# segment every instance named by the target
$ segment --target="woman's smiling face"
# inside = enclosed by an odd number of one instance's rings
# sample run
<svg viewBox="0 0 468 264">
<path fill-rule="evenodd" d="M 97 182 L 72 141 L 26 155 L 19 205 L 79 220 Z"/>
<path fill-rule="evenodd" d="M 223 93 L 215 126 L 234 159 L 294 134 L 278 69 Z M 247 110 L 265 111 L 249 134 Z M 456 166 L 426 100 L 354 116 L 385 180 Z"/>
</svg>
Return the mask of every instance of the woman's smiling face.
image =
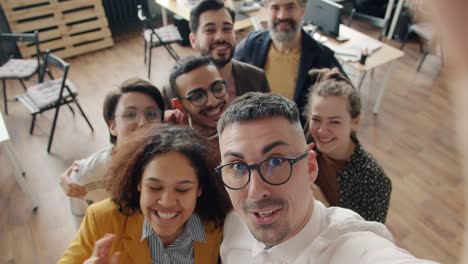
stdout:
<svg viewBox="0 0 468 264">
<path fill-rule="evenodd" d="M 172 243 L 182 232 L 186 222 L 195 210 L 197 199 L 201 194 L 202 190 L 200 188 L 196 170 L 193 167 L 190 160 L 184 155 L 178 152 L 171 152 L 162 154 L 156 156 L 147 164 L 138 188 L 141 194 L 140 199 L 140 207 L 145 218 L 165 245 Z"/>
</svg>

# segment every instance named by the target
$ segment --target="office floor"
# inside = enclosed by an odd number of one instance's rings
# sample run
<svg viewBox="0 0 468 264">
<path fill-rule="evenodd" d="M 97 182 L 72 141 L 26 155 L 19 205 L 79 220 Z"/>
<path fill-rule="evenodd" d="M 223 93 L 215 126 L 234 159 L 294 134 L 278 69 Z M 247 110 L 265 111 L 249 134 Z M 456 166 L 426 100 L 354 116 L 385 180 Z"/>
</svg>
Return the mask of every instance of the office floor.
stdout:
<svg viewBox="0 0 468 264">
<path fill-rule="evenodd" d="M 464 229 L 464 214 L 465 208 L 463 182 L 455 140 L 454 120 L 450 92 L 443 83 L 440 58 L 436 56 L 430 56 L 418 74 L 416 67 L 421 56 L 415 43 L 405 48 L 406 56 L 397 62 L 378 115 L 370 113 L 377 94 L 372 86 L 378 85 L 386 69 L 377 69 L 374 78 L 365 79 L 362 91 L 365 98 L 362 122 L 358 135 L 362 143 L 381 163 L 393 182 L 393 190 L 387 224 L 395 236 L 397 243 L 419 257 L 428 258 L 444 263 L 456 263 L 459 259 Z M 28 135 L 30 116 L 19 102 L 9 102 L 10 113 L 5 119 L 16 151 L 26 172 L 29 183 L 39 196 L 39 210 L 33 214 L 30 203 L 15 182 L 4 153 L 0 154 L 0 263 L 53 263 L 57 261 L 72 238 L 78 221 L 71 215 L 68 201 L 58 185 L 58 177 L 74 160 L 85 157 L 108 144 L 107 130 L 101 116 L 101 107 L 104 96 L 111 88 L 130 76 L 146 77 L 146 69 L 143 65 L 143 43 L 138 28 L 114 36 L 115 47 L 67 60 L 70 64 L 70 78 L 80 89 L 79 99 L 96 130 L 92 134 L 80 116 L 73 117 L 68 109 L 63 108 L 60 113 L 51 156 L 46 153 L 47 140 L 52 118 L 52 113 L 47 113 L 37 119 L 38 128 L 33 136 Z M 153 61 L 152 78 L 157 87 L 164 84 L 174 60 L 161 48 L 156 50 Z M 8 82 L 10 96 L 23 91 L 19 83 Z M 194 53 L 189 49 L 175 46 L 181 57 Z M 354 78 L 360 77 L 350 70 L 349 74 Z"/>
</svg>

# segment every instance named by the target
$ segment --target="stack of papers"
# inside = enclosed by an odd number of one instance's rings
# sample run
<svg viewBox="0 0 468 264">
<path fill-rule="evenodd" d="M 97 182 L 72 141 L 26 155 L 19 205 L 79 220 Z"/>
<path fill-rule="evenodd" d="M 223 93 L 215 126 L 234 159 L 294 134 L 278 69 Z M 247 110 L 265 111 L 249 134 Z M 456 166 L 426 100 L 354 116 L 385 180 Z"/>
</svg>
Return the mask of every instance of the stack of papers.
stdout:
<svg viewBox="0 0 468 264">
<path fill-rule="evenodd" d="M 335 56 L 339 59 L 346 61 L 356 62 L 360 60 L 361 54 L 366 53 L 368 54 L 368 56 L 382 47 L 382 43 L 372 39 L 364 41 L 349 41 L 343 44 L 339 45 L 333 44 L 328 42 L 324 44 L 326 45 L 335 52 Z"/>
</svg>

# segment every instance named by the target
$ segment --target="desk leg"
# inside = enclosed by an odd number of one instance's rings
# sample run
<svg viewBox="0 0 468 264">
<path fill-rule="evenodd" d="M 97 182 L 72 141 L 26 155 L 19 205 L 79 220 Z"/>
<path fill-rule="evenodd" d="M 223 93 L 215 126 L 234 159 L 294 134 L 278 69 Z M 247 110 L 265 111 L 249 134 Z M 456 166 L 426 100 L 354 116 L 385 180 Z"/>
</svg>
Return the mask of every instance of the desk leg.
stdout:
<svg viewBox="0 0 468 264">
<path fill-rule="evenodd" d="M 394 61 L 393 61 L 391 62 L 390 62 L 387 70 L 385 74 L 383 82 L 382 82 L 380 90 L 378 95 L 376 99 L 376 102 L 373 109 L 373 113 L 376 114 L 377 114 L 386 88 L 388 80 L 392 73 L 393 69 Z"/>
<path fill-rule="evenodd" d="M 161 6 L 161 13 L 162 17 L 163 25 L 166 26 L 168 25 L 167 12 L 166 8 L 165 8 Z"/>
<path fill-rule="evenodd" d="M 11 163 L 13 167 L 15 177 L 23 192 L 27 194 L 29 197 L 33 205 L 33 211 L 36 211 L 38 208 L 38 200 L 36 196 L 34 194 L 26 181 L 24 177 L 24 173 L 11 147 L 10 146 L 11 143 L 9 141 L 4 143 L 4 149 L 7 155 L 10 159 Z"/>
</svg>

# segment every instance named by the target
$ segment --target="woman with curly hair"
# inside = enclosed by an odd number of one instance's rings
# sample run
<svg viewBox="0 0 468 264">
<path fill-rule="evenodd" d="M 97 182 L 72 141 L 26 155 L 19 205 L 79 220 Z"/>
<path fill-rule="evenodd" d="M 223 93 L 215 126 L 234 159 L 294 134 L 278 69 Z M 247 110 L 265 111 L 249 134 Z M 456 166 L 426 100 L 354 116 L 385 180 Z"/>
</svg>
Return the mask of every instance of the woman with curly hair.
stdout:
<svg viewBox="0 0 468 264">
<path fill-rule="evenodd" d="M 219 247 L 222 237 L 222 225 L 227 212 L 232 208 L 226 194 L 214 173 L 214 150 L 208 149 L 209 143 L 188 127 L 157 125 L 135 132 L 129 139 L 116 149 L 109 172 L 106 177 L 106 185 L 112 197 L 89 207 L 76 236 L 59 263 L 217 263 Z"/>
</svg>

